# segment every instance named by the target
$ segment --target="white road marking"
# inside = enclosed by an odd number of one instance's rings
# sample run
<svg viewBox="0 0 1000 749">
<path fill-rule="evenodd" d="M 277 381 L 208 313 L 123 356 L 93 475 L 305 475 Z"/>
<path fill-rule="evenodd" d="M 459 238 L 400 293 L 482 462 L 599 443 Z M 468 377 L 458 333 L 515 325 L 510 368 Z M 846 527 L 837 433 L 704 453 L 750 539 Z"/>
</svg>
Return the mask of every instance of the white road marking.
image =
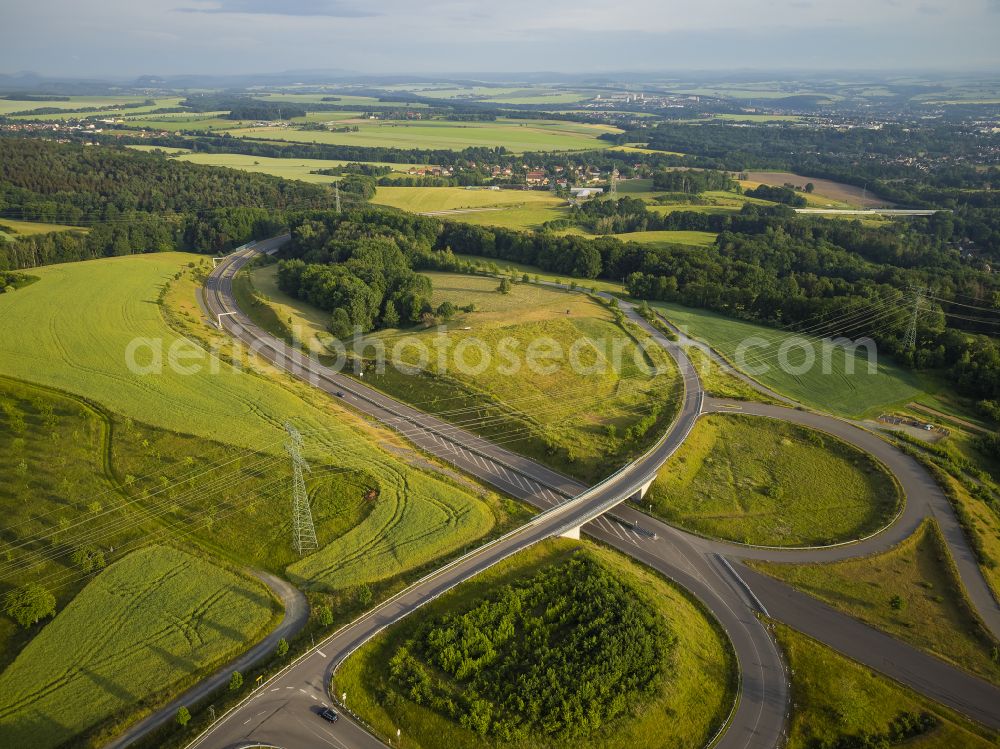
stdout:
<svg viewBox="0 0 1000 749">
<path fill-rule="evenodd" d="M 327 658 L 326 654 L 321 651 L 317 651 L 319 650 L 315 651 L 323 658 Z"/>
</svg>

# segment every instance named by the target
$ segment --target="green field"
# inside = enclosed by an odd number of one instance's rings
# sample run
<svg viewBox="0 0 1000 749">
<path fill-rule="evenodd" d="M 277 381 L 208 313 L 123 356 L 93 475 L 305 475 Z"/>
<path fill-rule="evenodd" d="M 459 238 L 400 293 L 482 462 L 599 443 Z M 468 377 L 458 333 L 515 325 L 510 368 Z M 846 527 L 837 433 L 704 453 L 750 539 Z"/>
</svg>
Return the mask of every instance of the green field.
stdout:
<svg viewBox="0 0 1000 749">
<path fill-rule="evenodd" d="M 379 186 L 372 202 L 418 213 L 456 211 L 454 215 L 440 217 L 451 220 L 467 221 L 475 217 L 487 220 L 520 208 L 542 209 L 547 211 L 565 206 L 566 201 L 549 192 L 525 190 L 500 190 L 468 189 L 461 187 L 401 187 Z M 461 214 L 464 209 L 480 209 L 482 213 Z"/>
<path fill-rule="evenodd" d="M 335 675 L 333 692 L 347 691 L 351 705 L 382 737 L 394 736 L 396 727 L 402 727 L 404 745 L 414 749 L 446 746 L 458 749 L 484 746 L 483 738 L 427 706 L 417 704 L 388 684 L 389 662 L 398 649 L 427 621 L 448 614 L 461 614 L 475 607 L 505 584 L 517 584 L 552 566 L 564 564 L 575 554 L 584 554 L 630 586 L 661 614 L 676 640 L 665 665 L 667 675 L 653 695 L 641 701 L 626 693 L 620 696 L 627 703 L 625 716 L 587 736 L 567 742 L 556 742 L 536 734 L 526 741 L 502 743 L 517 749 L 573 746 L 582 749 L 620 747 L 696 747 L 704 745 L 731 709 L 735 680 L 734 663 L 722 632 L 687 594 L 660 576 L 617 553 L 586 542 L 551 539 L 522 552 L 451 591 L 378 636 L 349 658 Z M 555 688 L 572 689 L 571 685 L 561 683 Z"/>
<path fill-rule="evenodd" d="M 826 564 L 793 565 L 763 562 L 752 563 L 755 568 L 781 579 L 847 613 L 898 638 L 995 683 L 1000 683 L 1000 664 L 993 659 L 994 648 L 999 646 L 974 614 L 937 527 L 932 521 L 926 521 L 915 534 L 888 552 L 866 558 Z"/>
<path fill-rule="evenodd" d="M 624 242 L 637 242 L 643 244 L 657 245 L 664 244 L 681 244 L 702 247 L 713 247 L 717 235 L 713 232 L 669 230 L 649 231 L 627 233 L 611 235 Z"/>
<path fill-rule="evenodd" d="M 848 358 L 848 352 L 842 348 L 831 349 L 829 374 L 823 374 L 823 344 L 815 339 L 805 338 L 815 357 L 815 365 L 802 374 L 791 374 L 779 366 L 778 351 L 784 343 L 799 340 L 795 334 L 753 323 L 733 319 L 708 311 L 662 302 L 652 302 L 651 306 L 660 311 L 672 322 L 693 337 L 709 344 L 732 363 L 739 365 L 737 350 L 745 342 L 751 345 L 746 349 L 743 364 L 754 367 L 767 367 L 767 371 L 753 376 L 760 382 L 807 405 L 849 416 L 877 413 L 888 405 L 913 399 L 923 391 L 923 384 L 914 374 L 896 366 L 882 357 L 877 361 L 877 373 L 869 374 L 865 348 L 858 348 L 856 357 Z M 787 360 L 793 370 L 804 363 L 807 355 L 801 348 L 795 346 L 788 351 Z M 848 373 L 853 365 L 853 374 Z"/>
<path fill-rule="evenodd" d="M 49 223 L 14 220 L 0 217 L 0 240 L 5 236 L 11 237 L 36 235 L 54 232 L 71 231 L 87 232 L 88 228 L 82 227 Z"/>
<path fill-rule="evenodd" d="M 137 702 L 152 698 L 198 672 L 225 661 L 262 636 L 272 623 L 276 606 L 264 586 L 168 546 L 151 546 L 132 554 L 102 572 L 32 640 L 0 677 L 0 744 L 12 747 L 54 747 L 109 718 L 131 710 Z"/>
<path fill-rule="evenodd" d="M 182 112 L 182 113 L 130 116 L 125 117 L 125 126 L 131 128 L 145 128 L 173 132 L 184 130 L 233 130 L 247 127 L 253 123 L 248 121 L 232 120 L 224 117 L 225 112 L 209 113 L 200 113 Z"/>
<path fill-rule="evenodd" d="M 702 417 L 642 501 L 651 504 L 653 513 L 671 523 L 711 536 L 757 545 L 780 546 L 822 545 L 861 537 L 884 526 L 895 514 L 903 499 L 890 476 L 869 456 L 829 435 L 771 419 L 733 414 L 713 414 Z"/>
<path fill-rule="evenodd" d="M 839 654 L 825 646 L 780 624 L 775 624 L 775 634 L 785 654 L 791 674 L 791 693 L 793 705 L 788 731 L 788 749 L 813 749 L 817 746 L 838 746 L 835 742 L 850 736 L 856 741 L 860 734 L 885 734 L 890 723 L 901 713 L 916 715 L 926 711 L 937 719 L 938 725 L 927 732 L 894 746 L 905 746 L 914 749 L 984 749 L 997 745 L 997 735 L 973 723 L 954 712 Z M 860 742 L 845 746 L 864 746 Z"/>
<path fill-rule="evenodd" d="M 330 400 L 258 363 L 241 372 L 219 357 L 237 356 L 226 338 L 208 333 L 194 298 L 195 284 L 186 265 L 204 260 L 175 252 L 51 266 L 32 271 L 42 280 L 0 299 L 0 323 L 8 332 L 0 342 L 0 374 L 40 383 L 98 401 L 120 416 L 170 432 L 251 449 L 256 456 L 280 455 L 284 422 L 290 419 L 308 433 L 307 451 L 320 465 L 355 473 L 379 489 L 379 498 L 357 526 L 331 540 L 309 567 L 323 572 L 312 584 L 331 589 L 382 580 L 418 566 L 484 535 L 495 522 L 494 508 L 458 486 L 430 472 L 417 470 L 407 463 L 409 451 L 392 436 L 364 424 Z M 130 370 L 125 354 L 137 336 L 144 345 L 163 346 L 165 366 L 160 374 Z M 170 346 L 190 365 L 201 363 L 201 372 L 185 374 L 168 366 Z M 204 339 L 219 346 L 220 356 L 203 355 L 176 330 L 191 338 Z M 150 350 L 135 357 L 139 365 L 152 362 Z M 171 284 L 161 307 L 158 293 L 169 280 Z M 272 547 L 273 538 L 246 548 Z M 374 447 L 377 441 L 393 447 L 393 453 Z M 364 559 L 354 553 L 362 545 L 367 550 Z M 184 453 L 174 453 L 178 465 L 183 465 Z M 177 330 L 165 323 L 165 312 Z"/>
<path fill-rule="evenodd" d="M 676 371 L 661 348 L 653 346 L 644 357 L 632 336 L 616 324 L 610 310 L 583 295 L 522 283 L 515 284 L 508 295 L 497 293 L 497 279 L 460 274 L 428 273 L 434 285 L 432 306 L 447 301 L 458 307 L 475 304 L 475 312 L 459 314 L 449 325 L 446 336 L 433 329 L 375 334 L 390 349 L 408 338 L 434 352 L 420 374 L 406 374 L 388 366 L 383 374 L 366 372 L 365 381 L 421 408 L 459 422 L 488 417 L 488 422 L 472 424 L 472 428 L 519 451 L 591 481 L 604 476 L 667 424 L 676 407 Z M 529 347 L 547 339 L 562 351 L 554 358 L 536 357 L 537 367 L 528 363 Z M 630 440 L 628 431 L 649 416 L 656 405 L 662 408 L 656 426 Z M 419 364 L 415 350 L 401 349 L 402 359 L 413 366 Z M 446 353 L 445 367 L 439 366 L 437 350 Z M 573 366 L 570 357 L 574 346 L 580 367 Z M 518 366 L 508 366 L 507 351 L 513 354 Z M 654 365 L 664 368 L 658 375 L 644 369 Z M 615 345 L 621 345 L 620 363 L 615 363 Z M 465 372 L 455 363 L 461 361 L 467 365 Z"/>
<path fill-rule="evenodd" d="M 231 131 L 234 137 L 243 137 L 313 143 L 382 147 L 462 150 L 471 147 L 492 147 L 502 146 L 515 153 L 527 151 L 565 151 L 599 149 L 605 142 L 597 140 L 597 135 L 618 130 L 606 126 L 556 121 L 534 120 L 499 120 L 492 122 L 458 123 L 440 120 L 406 121 L 343 121 L 359 127 L 359 131 L 345 133 L 284 128 L 245 128 Z"/>
<path fill-rule="evenodd" d="M 489 272 L 500 272 L 507 273 L 512 270 L 518 275 L 528 274 L 531 279 L 537 279 L 543 281 L 567 283 L 576 282 L 581 289 L 598 291 L 625 296 L 624 286 L 619 282 L 609 281 L 601 279 L 576 279 L 566 276 L 561 276 L 543 270 L 536 266 L 518 263 L 511 261 L 472 255 L 456 255 L 456 257 L 474 264 Z"/>
<path fill-rule="evenodd" d="M 26 111 L 43 108 L 55 108 L 69 110 L 96 107 L 103 108 L 143 102 L 149 97 L 139 96 L 70 96 L 68 101 L 33 101 L 0 99 L 0 116 L 19 111 Z M 117 110 L 122 113 L 132 110 Z"/>
</svg>

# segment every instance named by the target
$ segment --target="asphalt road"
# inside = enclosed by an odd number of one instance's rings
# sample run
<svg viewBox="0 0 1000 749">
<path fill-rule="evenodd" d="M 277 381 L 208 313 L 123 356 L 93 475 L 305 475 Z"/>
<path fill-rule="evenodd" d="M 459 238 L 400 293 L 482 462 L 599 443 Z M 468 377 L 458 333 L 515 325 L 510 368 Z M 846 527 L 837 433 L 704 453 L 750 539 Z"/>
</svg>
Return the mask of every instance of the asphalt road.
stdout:
<svg viewBox="0 0 1000 749">
<path fill-rule="evenodd" d="M 772 616 L 829 644 L 842 652 L 980 720 L 1000 714 L 1000 691 L 951 666 L 900 644 L 887 649 L 880 638 L 892 639 L 839 614 L 831 618 L 827 606 L 780 583 L 754 574 L 738 563 L 739 558 L 765 558 L 783 561 L 816 561 L 853 557 L 882 550 L 908 535 L 927 513 L 936 516 L 957 559 L 966 551 L 973 566 L 959 565 L 974 602 L 988 621 L 997 604 L 975 597 L 976 579 L 986 588 L 959 528 L 955 538 L 947 521 L 955 519 L 943 496 L 920 466 L 872 434 L 846 421 L 805 411 L 746 403 L 704 400 L 705 410 L 742 412 L 792 421 L 828 431 L 873 453 L 897 475 L 909 499 L 897 521 L 881 533 L 861 543 L 823 549 L 786 551 L 750 548 L 698 537 L 663 524 L 619 502 L 635 493 L 686 437 L 703 407 L 702 389 L 684 352 L 645 323 L 628 305 L 624 311 L 653 335 L 672 354 L 689 384 L 682 408 L 670 431 L 651 451 L 619 473 L 590 489 L 564 476 L 335 373 L 260 330 L 234 306 L 231 278 L 256 252 L 276 246 L 274 241 L 236 252 L 224 260 L 207 284 L 205 303 L 209 315 L 223 314 L 222 327 L 272 363 L 332 394 L 344 392 L 344 401 L 396 429 L 429 453 L 545 510 L 527 525 L 443 567 L 338 632 L 266 684 L 191 745 L 199 747 L 236 747 L 259 741 L 291 749 L 318 746 L 361 747 L 383 745 L 347 717 L 331 727 L 313 714 L 330 699 L 326 689 L 335 666 L 373 635 L 445 591 L 532 543 L 584 522 L 584 532 L 618 548 L 663 573 L 698 596 L 729 634 L 742 673 L 741 698 L 718 747 L 773 747 L 779 745 L 788 708 L 788 680 L 779 652 L 754 611 L 763 605 Z"/>
</svg>

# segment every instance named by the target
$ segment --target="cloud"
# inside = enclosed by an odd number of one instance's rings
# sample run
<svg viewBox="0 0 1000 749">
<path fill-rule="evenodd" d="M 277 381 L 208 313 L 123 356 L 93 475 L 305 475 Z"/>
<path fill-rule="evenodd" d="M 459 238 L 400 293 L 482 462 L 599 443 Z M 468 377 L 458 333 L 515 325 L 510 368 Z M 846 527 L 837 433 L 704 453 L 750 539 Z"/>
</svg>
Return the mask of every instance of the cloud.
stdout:
<svg viewBox="0 0 1000 749">
<path fill-rule="evenodd" d="M 188 13 L 273 15 L 280 16 L 320 16 L 344 18 L 356 18 L 371 17 L 380 15 L 365 8 L 360 4 L 338 0 L 218 0 L 196 7 L 180 7 L 175 10 Z"/>
</svg>

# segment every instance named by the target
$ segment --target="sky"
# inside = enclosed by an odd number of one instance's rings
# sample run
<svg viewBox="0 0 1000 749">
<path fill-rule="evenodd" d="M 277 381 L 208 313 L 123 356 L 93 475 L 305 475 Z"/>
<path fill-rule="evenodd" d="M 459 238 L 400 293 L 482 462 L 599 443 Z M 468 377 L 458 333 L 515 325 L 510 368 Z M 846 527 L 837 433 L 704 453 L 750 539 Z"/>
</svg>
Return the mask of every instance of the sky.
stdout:
<svg viewBox="0 0 1000 749">
<path fill-rule="evenodd" d="M 557 71 L 576 72 L 719 70 L 843 70 L 1000 71 L 1000 0 L 630 0 L 623 2 L 580 0 L 156 0 L 0 0 L 0 74 L 27 70 L 55 77 L 273 73 L 291 70 L 346 70 L 369 74 Z"/>
</svg>

